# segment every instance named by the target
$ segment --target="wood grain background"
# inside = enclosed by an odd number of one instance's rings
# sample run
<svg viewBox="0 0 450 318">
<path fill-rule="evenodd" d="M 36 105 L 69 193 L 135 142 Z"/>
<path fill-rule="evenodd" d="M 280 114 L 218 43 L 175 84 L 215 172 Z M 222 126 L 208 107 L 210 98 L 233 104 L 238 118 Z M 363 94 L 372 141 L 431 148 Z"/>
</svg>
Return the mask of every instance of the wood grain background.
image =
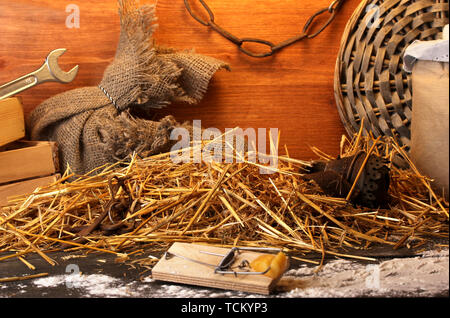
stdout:
<svg viewBox="0 0 450 318">
<path fill-rule="evenodd" d="M 315 146 L 331 154 L 338 152 L 341 135 L 345 133 L 337 111 L 333 93 L 334 68 L 341 37 L 346 24 L 359 2 L 355 0 L 346 0 L 334 23 L 315 39 L 294 44 L 272 57 L 257 59 L 246 56 L 220 35 L 196 22 L 186 11 L 182 0 L 159 0 L 157 6 L 158 28 L 154 36 L 158 44 L 181 49 L 195 48 L 196 52 L 222 59 L 231 65 L 231 72 L 219 71 L 215 76 L 203 101 L 197 105 L 175 104 L 154 115 L 173 114 L 178 121 L 201 119 L 203 128 L 216 127 L 222 130 L 238 126 L 242 128 L 278 128 L 281 132 L 281 146 L 286 144 L 291 156 L 302 159 L 316 158 L 309 147 Z M 79 74 L 71 84 L 46 83 L 21 93 L 26 115 L 41 102 L 51 96 L 69 89 L 98 84 L 105 68 L 114 56 L 119 34 L 119 23 L 116 0 L 70 0 L 66 1 L 44 0 L 0 0 L 0 83 L 7 82 L 37 69 L 51 50 L 64 47 L 69 50 L 59 59 L 62 68 L 67 70 L 77 63 L 80 67 Z M 239 37 L 258 37 L 277 43 L 299 33 L 307 19 L 319 9 L 329 5 L 331 0 L 264 0 L 206 0 L 216 16 L 216 22 Z M 65 7 L 69 4 L 77 4 L 80 9 L 80 28 L 66 28 L 65 23 L 68 14 Z M 201 7 L 193 4 L 194 9 Z"/>
</svg>

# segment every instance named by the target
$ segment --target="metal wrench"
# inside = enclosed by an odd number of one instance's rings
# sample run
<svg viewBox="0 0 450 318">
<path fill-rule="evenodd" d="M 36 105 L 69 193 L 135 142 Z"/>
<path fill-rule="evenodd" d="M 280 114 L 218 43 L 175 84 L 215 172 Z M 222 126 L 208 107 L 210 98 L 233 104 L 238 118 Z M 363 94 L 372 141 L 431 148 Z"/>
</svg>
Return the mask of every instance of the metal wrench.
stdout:
<svg viewBox="0 0 450 318">
<path fill-rule="evenodd" d="M 10 82 L 0 86 L 0 100 L 4 99 L 41 83 L 50 82 L 54 82 L 69 83 L 74 79 L 78 71 L 78 65 L 74 67 L 68 72 L 62 71 L 57 62 L 58 58 L 67 50 L 64 48 L 60 48 L 49 53 L 44 63 L 39 69 L 35 71 Z"/>
</svg>

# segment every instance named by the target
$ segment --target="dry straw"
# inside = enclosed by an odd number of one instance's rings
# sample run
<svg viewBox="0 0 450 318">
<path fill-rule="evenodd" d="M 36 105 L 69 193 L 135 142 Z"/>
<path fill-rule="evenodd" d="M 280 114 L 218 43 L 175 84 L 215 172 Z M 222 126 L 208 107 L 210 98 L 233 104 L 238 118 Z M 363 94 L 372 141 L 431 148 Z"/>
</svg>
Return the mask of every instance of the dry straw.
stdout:
<svg viewBox="0 0 450 318">
<path fill-rule="evenodd" d="M 192 242 L 228 246 L 266 246 L 281 247 L 300 259 L 307 252 L 366 259 L 353 251 L 381 244 L 395 249 L 404 245 L 415 249 L 436 238 L 448 238 L 448 203 L 430 187 L 431 180 L 421 175 L 410 161 L 402 147 L 392 139 L 384 139 L 362 136 L 361 131 L 350 140 L 343 136 L 340 152 L 342 156 L 350 156 L 362 149 L 391 160 L 400 156 L 406 158 L 407 168 L 401 169 L 392 164 L 389 208 L 375 210 L 353 206 L 343 198 L 327 197 L 314 182 L 302 180 L 301 174 L 310 163 L 291 158 L 287 154 L 278 157 L 278 170 L 271 174 L 260 174 L 260 165 L 247 161 L 230 163 L 204 162 L 173 163 L 169 152 L 143 159 L 134 156 L 130 161 L 96 169 L 97 175 L 85 175 L 72 182 L 63 182 L 73 176 L 68 169 L 62 179 L 25 197 L 17 198 L 0 212 L 0 261 L 14 257 L 33 267 L 23 258 L 29 253 L 37 253 L 50 264 L 55 264 L 49 253 L 64 246 L 69 250 L 98 251 L 115 254 L 123 259 L 139 250 L 148 248 L 164 250 L 175 241 Z M 83 226 L 91 225 L 98 216 L 108 213 L 99 227 L 80 239 L 77 234 Z M 313 148 L 321 159 L 328 160 L 333 158 Z M 114 227 L 113 221 L 118 231 L 106 230 Z"/>
</svg>

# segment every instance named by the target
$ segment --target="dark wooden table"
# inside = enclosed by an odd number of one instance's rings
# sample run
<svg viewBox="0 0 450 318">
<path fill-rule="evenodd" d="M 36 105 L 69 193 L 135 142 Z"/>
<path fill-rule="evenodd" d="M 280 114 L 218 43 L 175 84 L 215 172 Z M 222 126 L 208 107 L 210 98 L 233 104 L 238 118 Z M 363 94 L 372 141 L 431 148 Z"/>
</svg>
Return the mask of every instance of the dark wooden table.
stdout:
<svg viewBox="0 0 450 318">
<path fill-rule="evenodd" d="M 0 262 L 0 278 L 11 277 L 23 277 L 44 273 L 49 275 L 39 278 L 0 283 L 0 297 L 15 298 L 33 297 L 44 298 L 124 297 L 139 298 L 201 298 L 243 298 L 262 297 L 261 295 L 196 286 L 151 280 L 151 263 L 147 267 L 143 261 L 150 256 L 161 258 L 163 252 L 146 249 L 141 253 L 132 254 L 127 261 L 118 261 L 116 255 L 107 253 L 75 251 L 58 251 L 46 253 L 57 263 L 54 267 L 49 264 L 37 254 L 30 254 L 26 256 L 27 261 L 34 265 L 36 269 L 32 270 L 16 258 L 11 258 Z M 373 258 L 373 261 L 347 259 L 353 263 L 365 267 L 380 264 L 385 261 L 416 257 L 422 253 L 405 247 L 395 250 L 390 247 L 382 246 L 374 246 L 367 250 L 345 250 L 346 253 Z M 290 263 L 290 269 L 298 270 L 306 267 L 316 270 L 321 258 L 321 254 L 312 252 L 300 257 L 317 263 L 309 263 L 291 258 Z M 269 297 L 269 299 L 299 297 L 290 295 L 289 291 L 294 289 L 296 285 L 289 285 L 286 290 L 286 283 L 281 283 Z M 417 285 L 418 290 L 412 290 L 398 286 L 396 291 L 391 291 L 392 296 L 418 297 L 427 293 Z M 348 262 L 344 265 L 336 265 L 339 259 L 331 255 L 325 255 L 324 265 L 330 263 L 337 276 L 342 269 L 350 266 Z M 358 297 L 389 297 L 389 291 L 381 291 L 372 295 L 370 292 L 362 290 Z M 448 289 L 443 288 L 430 296 L 439 297 L 448 297 Z M 317 278 L 326 286 L 329 273 Z M 83 276 L 81 283 L 70 279 L 79 275 Z M 426 246 L 428 251 L 433 250 L 433 241 Z M 336 297 L 355 297 L 344 294 Z M 436 243 L 449 242 L 439 239 Z M 43 279 L 48 283 L 36 283 Z M 303 289 L 309 286 L 297 286 Z M 0 257 L 7 255 L 1 252 Z M 94 281 L 98 281 L 98 287 Z M 417 269 L 411 268 L 412 272 Z"/>
</svg>

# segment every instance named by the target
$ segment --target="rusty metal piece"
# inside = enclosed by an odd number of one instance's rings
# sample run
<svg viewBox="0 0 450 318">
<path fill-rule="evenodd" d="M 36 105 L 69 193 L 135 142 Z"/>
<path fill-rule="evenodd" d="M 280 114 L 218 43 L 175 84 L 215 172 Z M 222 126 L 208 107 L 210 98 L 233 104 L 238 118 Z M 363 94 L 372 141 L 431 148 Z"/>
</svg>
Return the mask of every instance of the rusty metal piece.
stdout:
<svg viewBox="0 0 450 318">
<path fill-rule="evenodd" d="M 314 180 L 327 195 L 338 197 L 346 197 L 355 181 L 358 174 L 366 157 L 366 152 L 362 151 L 353 156 L 341 158 L 330 161 L 315 161 L 310 169 L 303 179 Z M 362 172 L 356 182 L 355 188 L 351 195 L 350 200 L 353 203 L 372 208 L 376 208 L 385 205 L 387 201 L 390 178 L 389 173 L 390 169 L 387 165 L 388 161 L 375 155 L 371 154 L 363 168 Z"/>
<path fill-rule="evenodd" d="M 184 2 L 186 9 L 193 18 L 201 24 L 211 28 L 237 46 L 240 51 L 252 57 L 256 57 L 257 58 L 270 56 L 282 49 L 304 39 L 310 39 L 315 37 L 321 33 L 334 19 L 338 11 L 345 0 L 335 0 L 327 7 L 319 10 L 310 17 L 305 24 L 301 33 L 277 44 L 262 39 L 252 38 L 240 38 L 232 34 L 220 26 L 216 23 L 214 14 L 204 0 L 198 0 L 201 5 L 208 15 L 208 19 L 204 20 L 195 13 L 193 11 L 188 0 L 184 0 Z M 257 43 L 268 47 L 268 51 L 261 53 L 254 52 L 242 46 L 248 42 Z M 318 29 L 317 31 L 311 31 L 311 27 L 316 19 L 324 13 L 328 13 L 329 17 Z"/>
<path fill-rule="evenodd" d="M 114 176 L 108 180 L 108 184 L 111 194 L 111 198 L 103 207 L 102 213 L 96 217 L 90 225 L 70 229 L 77 233 L 77 237 L 73 241 L 77 243 L 83 243 L 87 241 L 85 237 L 98 228 L 106 234 L 118 231 L 124 232 L 128 231 L 134 227 L 134 223 L 128 225 L 123 222 L 124 217 L 131 204 L 131 197 L 129 191 L 124 183 L 125 179 Z M 121 187 L 127 195 L 127 199 L 122 196 L 116 199 L 116 195 Z M 112 223 L 111 225 L 101 224 L 107 216 L 108 216 Z M 116 223 L 112 220 L 114 216 L 119 216 L 121 220 Z M 60 247 L 64 248 L 71 247 L 69 244 L 64 244 Z M 117 180 L 116 184 L 112 184 L 112 180 Z"/>
</svg>

